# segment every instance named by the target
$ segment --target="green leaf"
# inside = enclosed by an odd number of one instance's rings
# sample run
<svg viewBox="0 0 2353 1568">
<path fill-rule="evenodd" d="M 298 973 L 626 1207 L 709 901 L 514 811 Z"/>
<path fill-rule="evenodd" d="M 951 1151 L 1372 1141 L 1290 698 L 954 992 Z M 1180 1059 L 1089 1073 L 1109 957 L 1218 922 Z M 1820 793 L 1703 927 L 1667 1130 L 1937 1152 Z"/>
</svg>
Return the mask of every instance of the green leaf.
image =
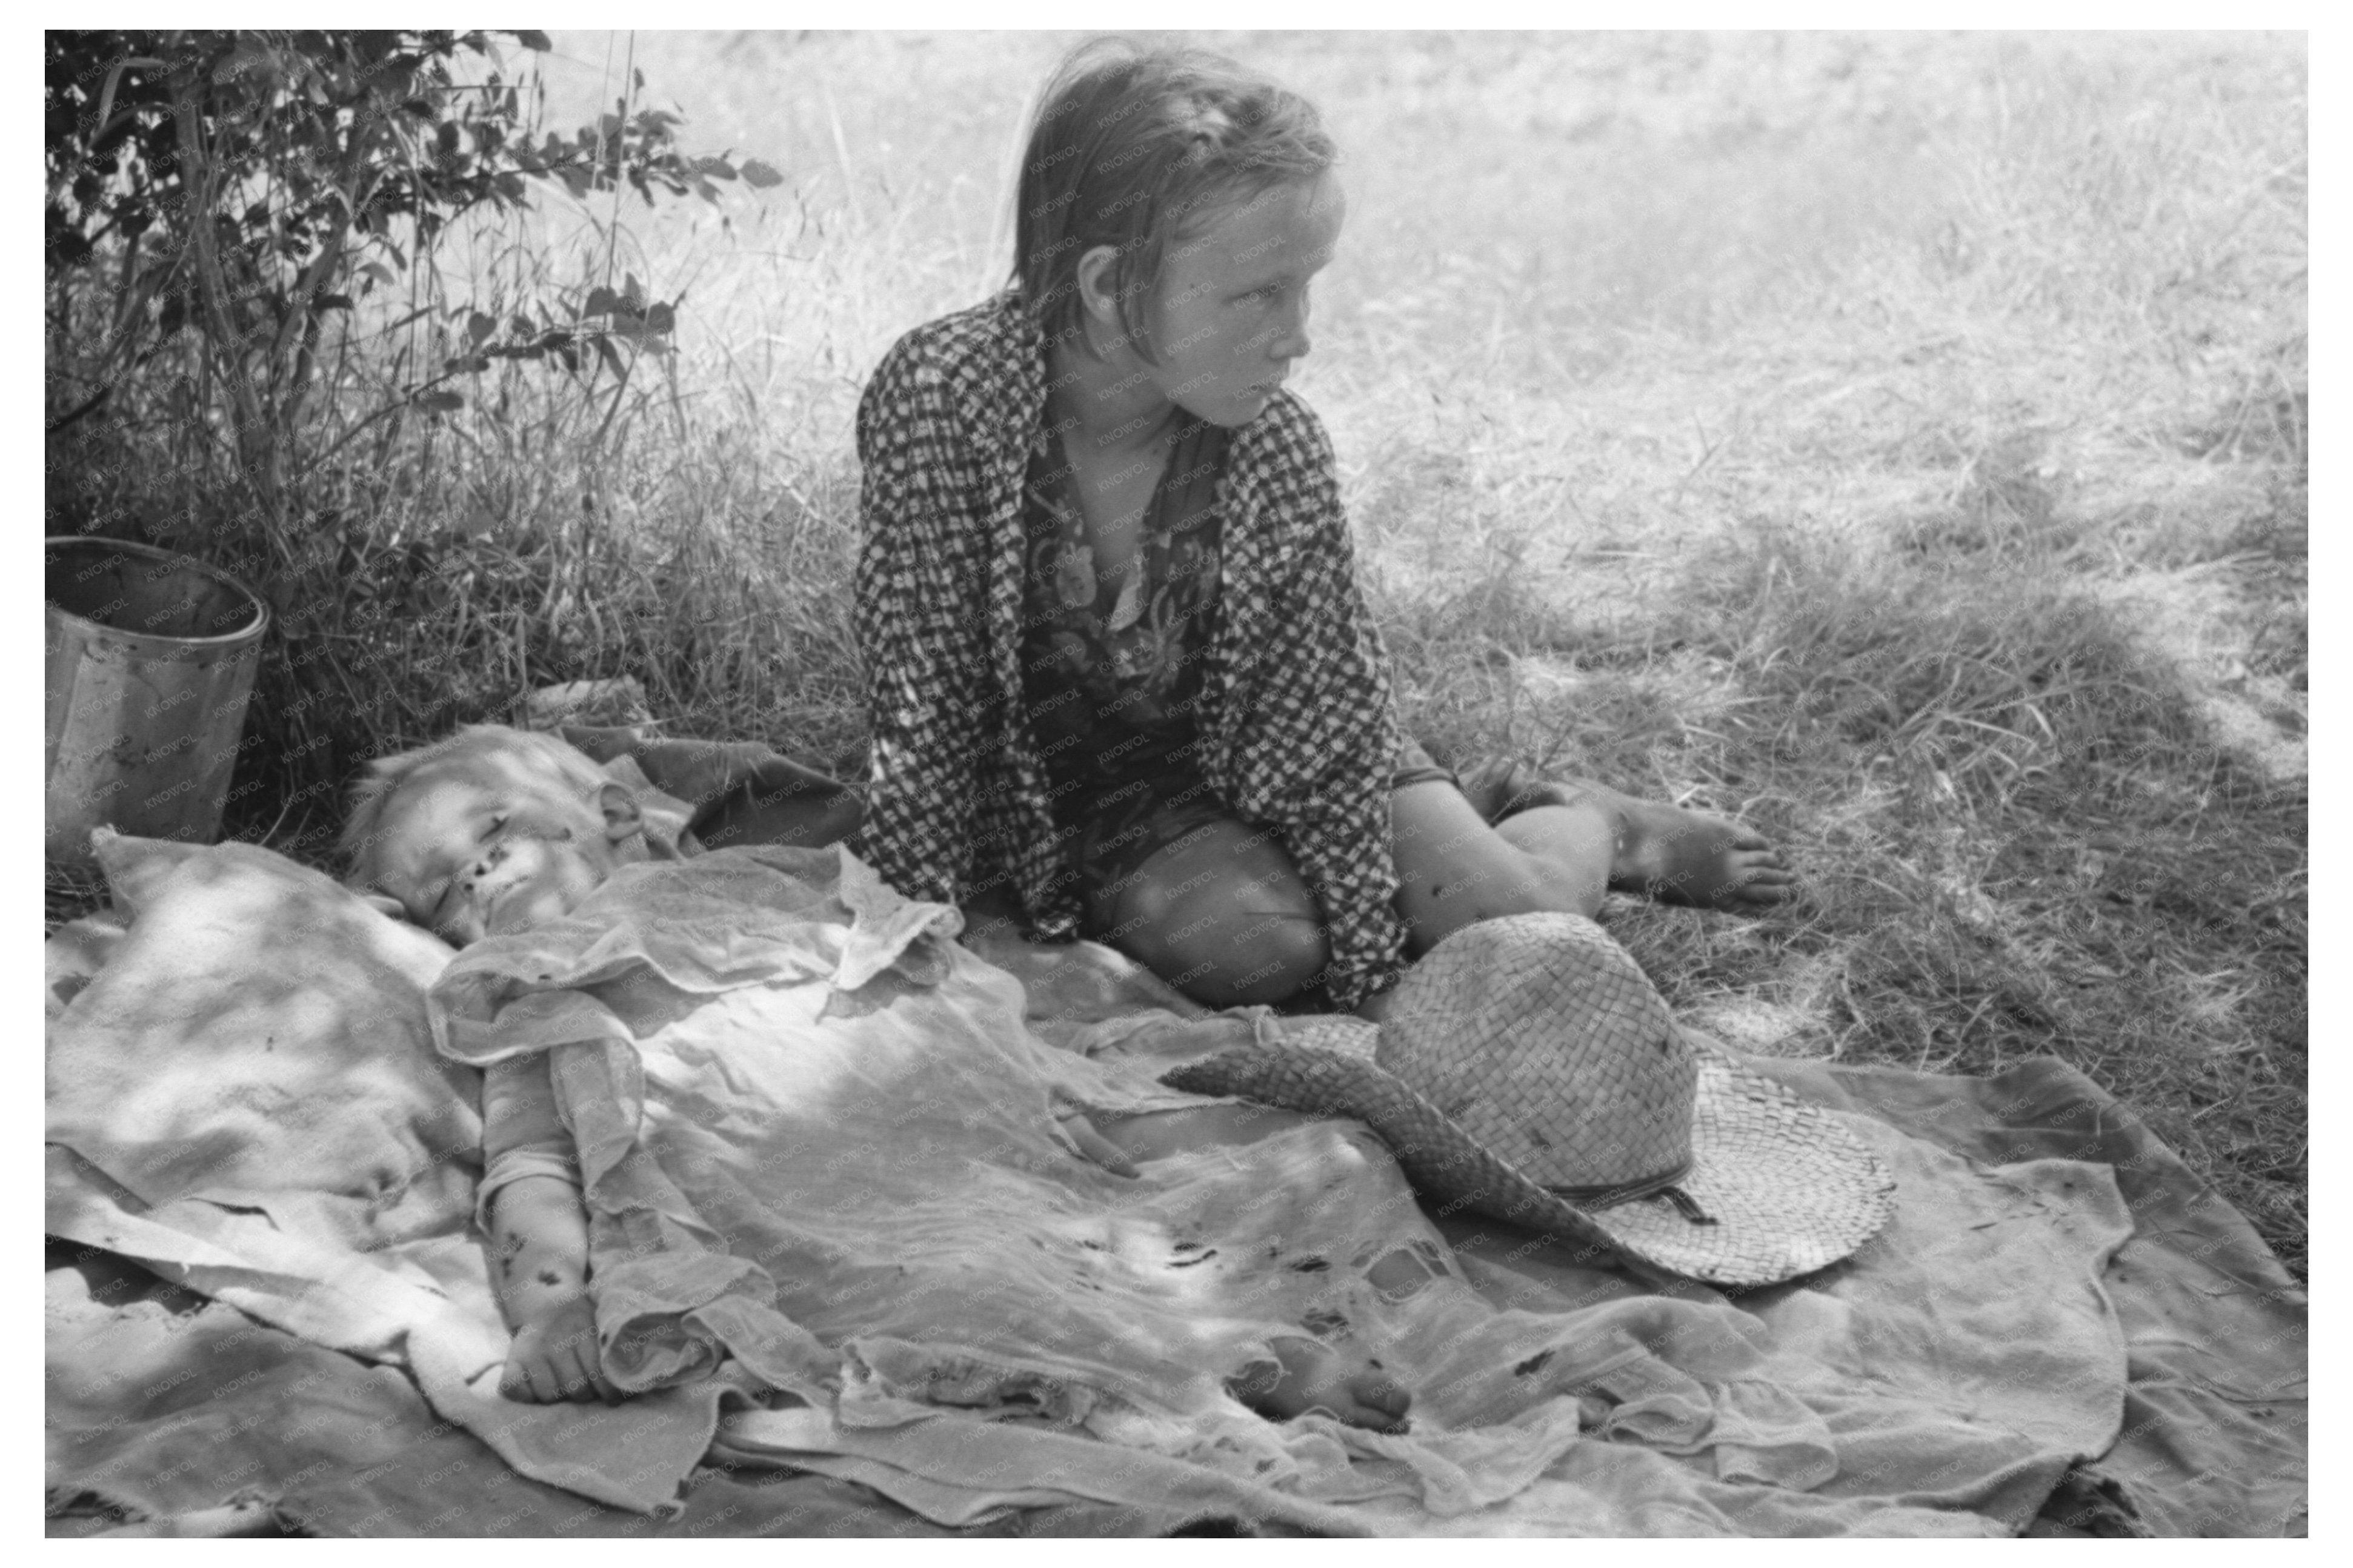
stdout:
<svg viewBox="0 0 2353 1568">
<path fill-rule="evenodd" d="M 598 333 L 590 340 L 602 360 L 613 372 L 617 379 L 626 379 L 627 371 L 609 337 Z"/>
<path fill-rule="evenodd" d="M 644 324 L 647 330 L 657 332 L 670 332 L 675 328 L 675 314 L 672 304 L 659 302 L 652 305 L 645 314 Z"/>
<path fill-rule="evenodd" d="M 470 344 L 478 347 L 496 332 L 498 324 L 494 318 L 476 310 L 469 317 L 467 331 Z"/>
<path fill-rule="evenodd" d="M 631 313 L 642 314 L 645 308 L 645 294 L 641 284 L 632 272 L 625 272 L 625 286 L 622 299 Z"/>
<path fill-rule="evenodd" d="M 525 49 L 536 52 L 549 52 L 552 48 L 552 43 L 546 32 L 533 30 L 516 30 L 517 40 Z"/>
<path fill-rule="evenodd" d="M 754 188 L 764 189 L 781 184 L 784 181 L 783 175 L 762 160 L 745 160 L 740 166 L 743 178 Z"/>
<path fill-rule="evenodd" d="M 417 395 L 414 401 L 415 406 L 427 413 L 448 413 L 463 409 L 464 400 L 460 395 L 446 389 L 436 389 Z"/>
<path fill-rule="evenodd" d="M 723 157 L 710 156 L 694 160 L 691 165 L 696 173 L 716 179 L 733 181 L 738 177 L 735 169 Z"/>
<path fill-rule="evenodd" d="M 612 315 L 626 312 L 627 307 L 622 298 L 607 287 L 599 286 L 592 289 L 581 312 L 585 316 Z"/>
</svg>

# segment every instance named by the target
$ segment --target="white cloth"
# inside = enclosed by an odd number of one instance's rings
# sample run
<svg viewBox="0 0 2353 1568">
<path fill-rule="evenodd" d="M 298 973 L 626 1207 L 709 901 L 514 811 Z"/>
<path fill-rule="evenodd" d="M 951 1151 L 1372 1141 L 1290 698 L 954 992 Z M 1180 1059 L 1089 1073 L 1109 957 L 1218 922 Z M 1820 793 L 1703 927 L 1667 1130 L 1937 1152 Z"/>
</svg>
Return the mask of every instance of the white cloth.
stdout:
<svg viewBox="0 0 2353 1568">
<path fill-rule="evenodd" d="M 707 1323 L 638 1346 L 640 1382 L 669 1381 L 724 1343 L 801 1385 L 808 1408 L 754 1408 L 734 1385 L 702 1378 L 607 1408 L 516 1405 L 493 1393 L 505 1345 L 472 1233 L 471 1070 L 431 1057 L 424 991 L 447 953 L 315 875 L 259 849 L 121 844 L 111 864 L 130 933 L 83 946 L 97 973 L 79 986 L 69 942 L 52 952 L 50 1233 L 118 1251 L 315 1342 L 409 1369 L 442 1416 L 480 1435 L 517 1470 L 633 1510 L 662 1509 L 705 1454 L 839 1474 L 942 1522 L 965 1523 L 1055 1498 L 1171 1500 L 1324 1530 L 1451 1533 L 2004 1533 L 2023 1527 L 2073 1458 L 2127 1449 L 2149 1486 L 2201 1487 L 2196 1515 L 2274 1531 L 2300 1497 L 2299 1387 L 2250 1336 L 2280 1298 L 2256 1264 L 2168 1260 L 2118 1194 L 2143 1168 L 2015 1153 L 1966 1160 L 1861 1109 L 1846 1113 L 1899 1177 L 1896 1222 L 1850 1264 L 1735 1301 L 1700 1287 L 1658 1295 L 1506 1230 L 1425 1218 L 1380 1148 L 1343 1122 L 1168 1157 L 1126 1183 L 1077 1159 L 1050 1112 L 1055 1097 L 1106 1110 L 1183 1101 L 1148 1076 L 1250 1023 L 1095 1010 L 1083 975 L 1055 980 L 1058 1049 L 1039 1038 L 1017 982 L 952 942 L 953 912 L 896 900 L 831 850 L 647 868 L 611 917 L 452 980 L 451 1039 L 477 1057 L 538 1050 L 573 1058 L 566 1105 L 596 1184 L 630 1172 L 652 1263 L 708 1270 Z M 1383 1362 L 1417 1396 L 1410 1436 L 1377 1437 L 1312 1416 L 1279 1426 L 1238 1411 L 1215 1386 L 1228 1356 L 1303 1320 Z M 2126 1351 L 2164 1373 L 2140 1418 L 2200 1466 L 2172 1466 L 2126 1422 Z M 650 1265 L 616 1321 L 677 1325 L 677 1283 Z M 1431 1261 L 1432 1278 L 1393 1300 L 1370 1289 L 1363 1266 L 1400 1247 Z M 1897 1073 L 1887 1094 L 1978 1094 L 1992 1122 L 2021 1090 Z M 890 1287 L 882 1269 L 971 1280 L 970 1300 Z M 632 931 L 628 901 L 659 894 L 751 909 L 672 909 Z M 2273 1424 L 2277 1484 L 2230 1474 Z M 2089 1115 L 2080 1083 L 2035 1116 Z M 467 1520 L 463 1478 L 428 1488 Z"/>
</svg>

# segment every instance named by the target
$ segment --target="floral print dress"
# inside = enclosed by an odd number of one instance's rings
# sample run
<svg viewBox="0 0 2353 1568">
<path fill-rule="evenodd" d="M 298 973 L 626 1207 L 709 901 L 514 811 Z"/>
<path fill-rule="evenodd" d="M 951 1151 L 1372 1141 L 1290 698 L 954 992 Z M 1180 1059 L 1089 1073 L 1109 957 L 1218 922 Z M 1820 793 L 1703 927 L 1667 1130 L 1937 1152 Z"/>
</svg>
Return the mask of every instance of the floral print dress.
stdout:
<svg viewBox="0 0 2353 1568">
<path fill-rule="evenodd" d="M 1220 578 L 1220 515 L 1214 501 L 1228 432 L 1187 416 L 1146 510 L 1134 568 L 1123 580 L 1099 571 L 1070 467 L 1050 433 L 1040 433 L 1025 480 L 1024 696 L 1035 739 L 1051 784 L 1054 812 L 1092 914 L 1109 885 L 1200 823 L 1227 814 L 1201 777 L 1194 754 L 1206 647 L 1213 632 Z"/>
</svg>

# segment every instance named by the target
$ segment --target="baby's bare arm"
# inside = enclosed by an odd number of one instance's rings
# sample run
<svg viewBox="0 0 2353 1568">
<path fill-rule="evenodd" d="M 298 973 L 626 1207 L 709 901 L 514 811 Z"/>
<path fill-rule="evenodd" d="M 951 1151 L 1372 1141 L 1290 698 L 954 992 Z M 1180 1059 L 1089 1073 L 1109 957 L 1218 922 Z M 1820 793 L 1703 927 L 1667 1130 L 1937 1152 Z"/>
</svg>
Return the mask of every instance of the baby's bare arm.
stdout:
<svg viewBox="0 0 2353 1568">
<path fill-rule="evenodd" d="M 510 1397 L 543 1401 L 618 1396 L 602 1373 L 586 1284 L 589 1273 L 587 1220 L 575 1175 L 577 1166 L 572 1137 L 557 1109 L 547 1056 L 539 1054 L 503 1060 L 488 1068 L 483 1082 L 486 1209 L 482 1218 L 490 1240 L 493 1289 L 514 1338 L 501 1387 Z"/>
<path fill-rule="evenodd" d="M 588 1242 L 586 1218 L 577 1189 L 560 1176 L 530 1174 L 501 1187 L 491 1201 L 491 1237 L 494 1258 L 493 1279 L 499 1302 L 515 1336 L 500 1389 L 510 1397 L 546 1402 L 598 1397 L 609 1402 L 621 1396 L 603 1373 L 588 1293 Z"/>
<path fill-rule="evenodd" d="M 494 1260 L 493 1285 L 510 1328 L 519 1329 L 547 1315 L 556 1304 L 585 1292 L 587 1272 L 587 1221 L 576 1187 L 560 1176 L 522 1176 L 500 1188 L 491 1201 L 490 1231 Z"/>
</svg>

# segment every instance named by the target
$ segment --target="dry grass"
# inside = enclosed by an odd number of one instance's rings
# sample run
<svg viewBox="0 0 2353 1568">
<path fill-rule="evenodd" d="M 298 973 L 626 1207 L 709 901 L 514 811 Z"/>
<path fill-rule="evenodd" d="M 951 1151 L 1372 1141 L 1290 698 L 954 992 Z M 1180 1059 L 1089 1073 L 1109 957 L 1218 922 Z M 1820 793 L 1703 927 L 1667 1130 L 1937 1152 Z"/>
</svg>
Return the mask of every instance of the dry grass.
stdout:
<svg viewBox="0 0 2353 1568">
<path fill-rule="evenodd" d="M 1607 916 L 1683 1013 L 1753 1049 L 1975 1073 L 2041 1051 L 2063 1056 L 2130 1101 L 2302 1271 L 2305 1253 L 2305 55 L 2295 37 L 1904 36 L 1782 37 L 1437 35 L 1208 38 L 1315 96 L 1346 152 L 1349 235 L 1318 293 L 1316 347 L 1299 384 L 1330 426 L 1412 726 L 1457 752 L 1507 747 L 1650 795 L 1748 815 L 1788 845 L 1811 884 L 1798 908 L 1757 921 L 1614 905 Z M 633 62 L 704 143 L 765 157 L 792 177 L 765 202 L 654 213 L 566 207 L 445 258 L 459 299 L 491 305 L 631 270 L 681 310 L 678 353 L 589 399 L 536 370 L 485 378 L 467 413 L 322 475 L 315 504 L 352 544 L 354 586 L 396 610 L 353 634 L 364 672 L 290 718 L 290 670 L 256 717 L 287 738 L 239 821 L 288 840 L 332 825 L 332 789 L 366 751 L 492 714 L 531 684 L 628 672 L 687 730 L 725 731 L 839 759 L 860 740 L 844 597 L 856 492 L 848 423 L 863 374 L 899 331 L 979 298 L 1002 272 L 999 192 L 1026 97 L 1067 38 L 659 34 L 638 37 Z M 548 87 L 559 124 L 591 112 L 633 47 L 627 37 L 559 34 Z"/>
</svg>

